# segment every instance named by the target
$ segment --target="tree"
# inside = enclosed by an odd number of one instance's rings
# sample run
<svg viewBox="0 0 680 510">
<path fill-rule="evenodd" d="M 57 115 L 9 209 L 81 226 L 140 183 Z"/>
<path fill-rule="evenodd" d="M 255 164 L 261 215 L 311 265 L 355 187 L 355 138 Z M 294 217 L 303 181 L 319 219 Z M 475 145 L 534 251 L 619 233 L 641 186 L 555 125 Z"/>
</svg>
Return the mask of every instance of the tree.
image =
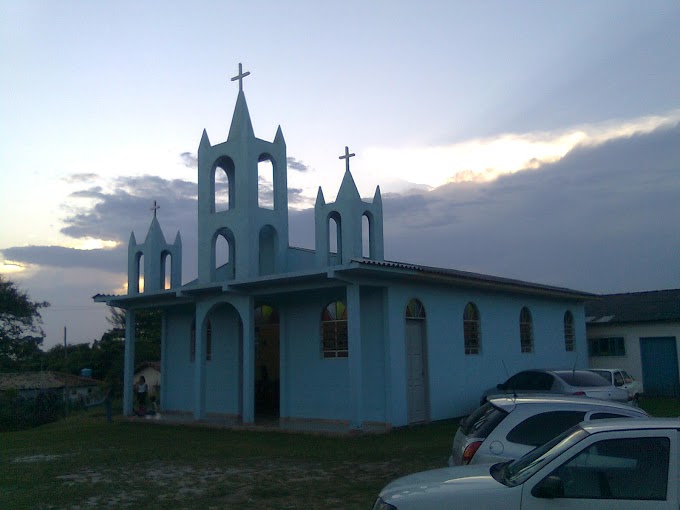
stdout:
<svg viewBox="0 0 680 510">
<path fill-rule="evenodd" d="M 136 364 L 147 361 L 156 361 L 160 360 L 161 348 L 161 327 L 162 311 L 158 309 L 152 309 L 148 310 L 140 310 L 135 312 L 135 360 Z M 110 316 L 106 320 L 114 327 L 109 331 L 113 334 L 115 332 L 124 337 L 125 327 L 125 311 L 110 306 Z"/>
<path fill-rule="evenodd" d="M 42 329 L 42 319 L 40 309 L 50 306 L 48 302 L 36 302 L 31 300 L 27 292 L 18 289 L 14 282 L 4 279 L 0 274 L 0 369 L 18 370 L 24 364 L 36 359 L 40 352 L 39 346 L 42 342 L 45 335 Z"/>
</svg>

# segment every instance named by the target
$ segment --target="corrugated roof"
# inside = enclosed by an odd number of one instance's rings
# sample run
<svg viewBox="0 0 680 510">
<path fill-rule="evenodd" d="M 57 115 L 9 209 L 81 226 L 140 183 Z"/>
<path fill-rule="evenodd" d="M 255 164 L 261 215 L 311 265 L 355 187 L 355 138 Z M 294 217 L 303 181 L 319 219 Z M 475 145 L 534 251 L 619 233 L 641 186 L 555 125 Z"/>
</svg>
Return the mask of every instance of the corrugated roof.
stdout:
<svg viewBox="0 0 680 510">
<path fill-rule="evenodd" d="M 585 302 L 586 315 L 589 319 L 588 324 L 604 323 L 609 324 L 639 322 L 657 322 L 680 321 L 680 289 L 663 290 L 620 294 L 601 295 L 600 299 Z"/>
</svg>

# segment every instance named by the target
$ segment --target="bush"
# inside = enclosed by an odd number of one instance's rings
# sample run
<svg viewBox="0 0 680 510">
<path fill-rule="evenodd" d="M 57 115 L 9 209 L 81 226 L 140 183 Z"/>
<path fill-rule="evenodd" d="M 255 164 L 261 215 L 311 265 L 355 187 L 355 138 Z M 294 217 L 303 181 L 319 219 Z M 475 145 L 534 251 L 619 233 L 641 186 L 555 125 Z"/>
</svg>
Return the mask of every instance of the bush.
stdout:
<svg viewBox="0 0 680 510">
<path fill-rule="evenodd" d="M 0 431 L 14 431 L 27 429 L 55 421 L 64 416 L 67 409 L 65 403 L 59 394 L 52 392 L 42 392 L 33 398 L 27 398 L 20 395 L 15 391 L 9 391 L 0 396 Z"/>
</svg>

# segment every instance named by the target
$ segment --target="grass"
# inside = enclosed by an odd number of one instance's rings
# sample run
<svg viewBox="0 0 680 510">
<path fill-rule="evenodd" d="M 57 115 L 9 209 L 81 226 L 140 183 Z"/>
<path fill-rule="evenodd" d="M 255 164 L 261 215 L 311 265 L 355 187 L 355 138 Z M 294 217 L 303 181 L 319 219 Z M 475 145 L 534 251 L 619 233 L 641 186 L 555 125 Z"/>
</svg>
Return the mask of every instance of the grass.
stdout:
<svg viewBox="0 0 680 510">
<path fill-rule="evenodd" d="M 119 418 L 108 424 L 100 411 L 92 411 L 31 430 L 0 434 L 0 508 L 73 509 L 107 508 L 192 509 L 270 508 L 287 509 L 328 508 L 369 509 L 382 486 L 396 477 L 416 471 L 445 466 L 457 421 L 453 420 L 396 430 L 388 434 L 335 437 L 284 433 L 236 431 L 188 426 L 161 426 L 150 423 L 130 423 Z"/>
<path fill-rule="evenodd" d="M 303 509 L 316 508 L 369 509 L 382 486 L 396 477 L 417 471 L 445 466 L 458 420 L 451 420 L 395 430 L 388 434 L 335 437 L 271 432 L 236 431 L 188 426 L 161 426 L 151 423 L 127 422 L 118 417 L 111 423 L 107 423 L 100 409 L 73 415 L 67 419 L 28 431 L 0 433 L 0 508 L 4 509 L 77 510 L 106 508 L 185 509 Z M 680 416 L 680 399 L 642 399 L 640 406 L 655 416 Z"/>
</svg>

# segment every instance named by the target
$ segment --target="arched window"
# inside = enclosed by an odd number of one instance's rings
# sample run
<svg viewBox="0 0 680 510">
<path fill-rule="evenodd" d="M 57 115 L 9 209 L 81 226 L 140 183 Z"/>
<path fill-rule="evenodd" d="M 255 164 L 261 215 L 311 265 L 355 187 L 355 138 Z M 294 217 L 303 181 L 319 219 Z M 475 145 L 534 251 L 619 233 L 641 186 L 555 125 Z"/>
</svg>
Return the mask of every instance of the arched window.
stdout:
<svg viewBox="0 0 680 510">
<path fill-rule="evenodd" d="M 362 258 L 374 258 L 374 253 L 372 253 L 372 238 L 371 220 L 368 213 L 364 213 L 362 217 Z"/>
<path fill-rule="evenodd" d="M 235 194 L 234 190 L 235 172 L 235 167 L 233 161 L 229 158 L 225 156 L 217 160 L 214 166 L 213 173 L 212 202 L 211 212 L 219 212 L 229 210 L 235 208 Z"/>
<path fill-rule="evenodd" d="M 212 359 L 212 325 L 210 320 L 208 320 L 206 332 L 206 360 L 209 361 Z"/>
<path fill-rule="evenodd" d="M 406 319 L 424 320 L 426 316 L 424 307 L 421 302 L 417 299 L 411 299 L 408 303 L 406 307 L 405 315 Z"/>
<path fill-rule="evenodd" d="M 533 325 L 531 313 L 527 307 L 522 307 L 520 314 L 520 335 L 521 353 L 532 353 L 534 349 L 533 340 Z"/>
<path fill-rule="evenodd" d="M 328 230 L 328 263 L 331 264 L 331 257 L 334 253 L 336 255 L 335 264 L 342 264 L 342 238 L 341 217 L 338 212 L 333 212 L 329 215 L 327 224 Z"/>
<path fill-rule="evenodd" d="M 566 311 L 564 317 L 564 332 L 565 350 L 570 352 L 575 350 L 575 332 L 574 319 L 573 315 L 570 311 Z"/>
<path fill-rule="evenodd" d="M 192 322 L 190 332 L 190 362 L 194 362 L 196 353 L 196 323 L 195 318 Z"/>
<path fill-rule="evenodd" d="M 329 304 L 322 313 L 321 322 L 322 352 L 324 358 L 344 358 L 348 357 L 347 311 L 346 305 L 341 301 L 336 301 Z"/>
<path fill-rule="evenodd" d="M 167 290 L 171 288 L 172 283 L 171 278 L 172 260 L 172 256 L 168 251 L 164 251 L 161 255 L 161 268 L 162 288 Z"/>
<path fill-rule="evenodd" d="M 141 252 L 137 254 L 137 293 L 143 293 L 145 289 L 145 284 L 144 261 L 144 256 Z"/>
<path fill-rule="evenodd" d="M 465 306 L 463 315 L 464 335 L 464 349 L 466 355 L 480 353 L 480 337 L 481 325 L 479 312 L 475 304 L 470 302 Z"/>
<path fill-rule="evenodd" d="M 271 209 L 275 209 L 274 177 L 274 171 L 273 162 L 270 155 L 263 154 L 259 157 L 258 164 L 258 207 L 262 208 Z"/>
</svg>

